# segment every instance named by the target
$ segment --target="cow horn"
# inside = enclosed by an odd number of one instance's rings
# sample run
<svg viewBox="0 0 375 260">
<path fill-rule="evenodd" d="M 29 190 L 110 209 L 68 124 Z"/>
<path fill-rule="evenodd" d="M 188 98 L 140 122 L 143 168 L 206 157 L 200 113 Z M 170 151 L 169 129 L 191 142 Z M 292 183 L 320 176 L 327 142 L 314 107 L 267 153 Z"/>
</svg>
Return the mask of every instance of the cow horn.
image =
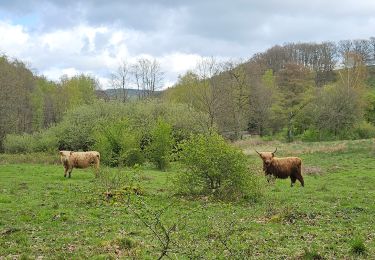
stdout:
<svg viewBox="0 0 375 260">
<path fill-rule="evenodd" d="M 272 154 L 275 154 L 277 150 L 277 146 L 275 150 Z"/>
<path fill-rule="evenodd" d="M 261 154 L 258 152 L 258 151 L 254 149 L 259 155 Z"/>
</svg>

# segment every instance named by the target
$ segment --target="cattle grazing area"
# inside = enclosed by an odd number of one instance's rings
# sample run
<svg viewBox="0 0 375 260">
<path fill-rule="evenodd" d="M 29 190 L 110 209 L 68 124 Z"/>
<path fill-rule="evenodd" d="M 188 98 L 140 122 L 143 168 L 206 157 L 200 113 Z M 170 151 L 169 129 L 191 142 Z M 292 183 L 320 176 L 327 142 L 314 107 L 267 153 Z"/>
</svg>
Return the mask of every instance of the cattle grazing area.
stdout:
<svg viewBox="0 0 375 260">
<path fill-rule="evenodd" d="M 269 184 L 263 172 L 261 177 L 263 194 L 258 200 L 231 202 L 220 201 L 209 196 L 192 197 L 176 195 L 173 186 L 176 174 L 183 169 L 176 163 L 172 163 L 170 168 L 163 172 L 156 169 L 150 164 L 133 168 L 107 168 L 101 165 L 100 176 L 95 178 L 95 169 L 74 169 L 72 178 L 64 178 L 64 166 L 57 164 L 19 163 L 8 156 L 0 155 L 0 259 L 35 259 L 41 257 L 45 259 L 155 259 L 160 258 L 181 259 L 371 259 L 375 255 L 375 139 L 367 140 L 285 144 L 270 142 L 254 143 L 243 141 L 236 144 L 247 154 L 250 164 L 261 172 L 264 164 L 255 151 L 274 151 L 277 146 L 277 157 L 299 157 L 302 161 L 302 172 L 305 188 L 298 181 L 290 188 L 290 179 L 277 179 Z"/>
</svg>

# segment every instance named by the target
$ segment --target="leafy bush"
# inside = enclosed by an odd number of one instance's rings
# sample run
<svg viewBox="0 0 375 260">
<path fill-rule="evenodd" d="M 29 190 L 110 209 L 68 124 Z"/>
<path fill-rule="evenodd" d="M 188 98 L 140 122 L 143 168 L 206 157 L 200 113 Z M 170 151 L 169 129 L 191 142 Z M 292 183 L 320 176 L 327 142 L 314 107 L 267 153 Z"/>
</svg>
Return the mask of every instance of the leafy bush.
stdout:
<svg viewBox="0 0 375 260">
<path fill-rule="evenodd" d="M 362 122 L 359 126 L 354 129 L 355 136 L 359 139 L 363 139 L 374 138 L 375 136 L 375 126 L 372 124 L 368 122 Z"/>
<path fill-rule="evenodd" d="M 87 150 L 99 148 L 104 151 L 108 159 L 103 158 L 108 165 L 118 165 L 119 160 L 125 160 L 129 149 L 137 149 L 139 145 L 116 151 L 116 148 L 112 149 L 103 144 L 103 138 L 99 137 L 100 127 L 107 129 L 121 118 L 129 118 L 127 124 L 129 128 L 136 130 L 137 134 L 136 138 L 140 138 L 141 146 L 142 150 L 151 143 L 151 132 L 160 117 L 171 126 L 172 131 L 172 135 L 177 137 L 181 140 L 187 137 L 188 133 L 195 133 L 204 131 L 202 125 L 204 125 L 204 115 L 188 108 L 188 106 L 179 104 L 168 104 L 156 101 L 146 102 L 131 102 L 127 103 L 107 102 L 102 102 L 98 101 L 93 104 L 76 107 L 66 112 L 62 120 L 54 126 L 39 132 L 31 134 L 9 135 L 4 142 L 4 149 L 8 152 L 12 153 L 41 152 L 53 152 L 57 150 Z M 130 137 L 120 132 L 119 138 Z M 113 162 L 109 163 L 110 158 L 114 158 Z M 97 145 L 98 138 L 100 143 Z M 134 151 L 132 155 L 134 160 Z M 166 161 L 160 161 L 162 164 Z"/>
<path fill-rule="evenodd" d="M 172 129 L 170 125 L 163 120 L 159 119 L 154 127 L 151 131 L 151 142 L 146 148 L 146 152 L 148 159 L 152 162 L 161 170 L 165 170 L 168 166 L 170 158 L 169 158 L 172 151 L 174 141 L 172 135 Z"/>
<path fill-rule="evenodd" d="M 98 176 L 97 180 L 97 184 L 98 192 L 103 195 L 104 199 L 113 203 L 120 202 L 124 202 L 129 194 L 135 194 L 140 195 L 144 194 L 144 190 L 140 183 L 140 177 L 141 173 L 139 168 L 135 167 L 130 171 L 125 171 L 121 168 L 113 169 L 106 167 L 101 167 Z"/>
<path fill-rule="evenodd" d="M 7 153 L 27 153 L 33 151 L 35 146 L 35 138 L 30 134 L 26 134 L 26 133 L 21 135 L 11 134 L 7 135 L 3 143 L 4 151 Z"/>
<path fill-rule="evenodd" d="M 19 153 L 42 152 L 47 152 L 54 153 L 57 149 L 57 138 L 52 131 L 37 132 L 30 134 L 25 133 L 21 135 L 17 135 L 13 134 L 7 135 L 4 141 L 4 151 L 8 153 Z"/>
<path fill-rule="evenodd" d="M 105 164 L 111 166 L 118 166 L 121 162 L 126 164 L 129 155 L 129 151 L 139 148 L 139 139 L 134 132 L 129 120 L 123 119 L 114 122 L 110 122 L 106 121 L 99 125 L 98 125 L 94 135 L 95 144 L 93 148 L 101 153 L 101 161 Z"/>
<path fill-rule="evenodd" d="M 120 165 L 122 165 L 130 167 L 137 165 L 135 164 L 141 165 L 145 162 L 145 158 L 142 151 L 138 148 L 133 148 L 131 149 L 130 149 L 124 153 L 122 155 L 120 158 Z"/>
<path fill-rule="evenodd" d="M 243 198 L 256 199 L 261 193 L 260 186 L 257 175 L 249 171 L 246 156 L 239 150 L 227 144 L 223 138 L 217 134 L 205 135 L 199 134 L 197 135 L 192 135 L 190 139 L 180 144 L 180 160 L 186 167 L 186 171 L 180 175 L 177 182 L 177 186 L 180 192 L 190 194 L 213 195 L 218 198 L 232 200 Z"/>
<path fill-rule="evenodd" d="M 320 135 L 318 131 L 314 129 L 308 129 L 304 131 L 302 135 L 300 135 L 301 140 L 304 141 L 310 142 L 319 141 L 320 137 Z"/>
</svg>

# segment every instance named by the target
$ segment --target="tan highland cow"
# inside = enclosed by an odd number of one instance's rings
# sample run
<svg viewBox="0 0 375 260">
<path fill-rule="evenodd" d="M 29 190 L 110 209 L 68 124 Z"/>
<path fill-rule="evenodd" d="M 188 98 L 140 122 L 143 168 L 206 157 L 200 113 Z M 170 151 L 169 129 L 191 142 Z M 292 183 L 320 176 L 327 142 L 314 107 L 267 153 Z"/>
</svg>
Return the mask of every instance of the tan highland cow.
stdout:
<svg viewBox="0 0 375 260">
<path fill-rule="evenodd" d="M 260 152 L 256 151 L 259 155 L 263 161 L 263 169 L 267 177 L 271 175 L 277 178 L 285 179 L 290 177 L 291 181 L 291 188 L 298 179 L 303 187 L 304 185 L 304 181 L 301 172 L 301 166 L 302 162 L 300 158 L 296 157 L 292 157 L 278 158 L 273 156 L 277 152 L 277 147 L 274 152 Z"/>
<path fill-rule="evenodd" d="M 66 177 L 68 172 L 68 176 L 70 179 L 73 168 L 86 168 L 92 166 L 96 167 L 95 168 L 97 172 L 98 171 L 100 163 L 100 153 L 96 151 L 81 152 L 65 151 L 60 151 L 60 153 L 61 161 L 64 167 L 64 177 Z"/>
</svg>

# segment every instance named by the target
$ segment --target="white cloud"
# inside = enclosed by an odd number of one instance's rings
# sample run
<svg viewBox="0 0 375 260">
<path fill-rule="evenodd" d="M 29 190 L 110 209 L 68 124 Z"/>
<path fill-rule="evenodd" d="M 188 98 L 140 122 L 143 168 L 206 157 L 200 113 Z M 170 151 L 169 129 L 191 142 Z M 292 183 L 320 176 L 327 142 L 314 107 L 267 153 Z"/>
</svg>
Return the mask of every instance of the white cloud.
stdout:
<svg viewBox="0 0 375 260">
<path fill-rule="evenodd" d="M 2 38 L 0 41 L 0 51 L 5 53 L 10 56 L 19 56 L 24 48 L 29 45 L 30 38 L 29 35 L 24 27 L 20 25 L 14 25 L 9 22 L 1 21 L 0 22 L 0 36 L 1 34 Z"/>
<path fill-rule="evenodd" d="M 0 51 L 11 57 L 17 58 L 29 63 L 42 74 L 51 79 L 57 79 L 65 73 L 69 75 L 76 73 L 89 73 L 96 76 L 104 87 L 109 87 L 108 75 L 116 70 L 121 61 L 135 62 L 138 57 L 158 58 L 165 73 L 165 87 L 173 84 L 179 75 L 190 69 L 194 69 L 197 62 L 201 57 L 214 56 L 220 59 L 231 58 L 249 58 L 256 52 L 262 51 L 273 45 L 288 42 L 321 41 L 335 41 L 344 39 L 368 38 L 374 35 L 375 20 L 373 14 L 375 10 L 375 1 L 333 0 L 300 1 L 292 0 L 281 1 L 273 0 L 260 1 L 224 0 L 216 2 L 196 0 L 186 1 L 177 1 L 165 0 L 159 1 L 143 0 L 137 1 L 123 0 L 103 1 L 71 0 L 55 1 L 26 1 L 14 0 L 1 3 L 0 14 L 8 20 L 0 20 Z"/>
<path fill-rule="evenodd" d="M 41 74 L 52 80 L 59 80 L 62 75 L 73 76 L 82 73 L 95 75 L 101 84 L 103 88 L 109 88 L 110 84 L 109 77 L 110 73 L 116 70 L 121 61 L 125 60 L 132 63 L 141 58 L 157 59 L 161 65 L 161 69 L 166 72 L 164 83 L 166 87 L 174 84 L 178 76 L 190 69 L 193 69 L 201 56 L 197 54 L 193 54 L 176 52 L 169 53 L 159 56 L 154 56 L 148 53 L 130 54 L 128 45 L 139 45 L 146 40 L 146 36 L 142 33 L 124 29 L 111 29 L 103 26 L 99 27 L 87 26 L 80 25 L 75 27 L 37 34 L 29 33 L 22 26 L 4 22 L 0 22 L 0 35 L 10 35 L 0 42 L 0 48 L 8 55 L 26 61 L 30 61 L 37 70 Z"/>
</svg>

